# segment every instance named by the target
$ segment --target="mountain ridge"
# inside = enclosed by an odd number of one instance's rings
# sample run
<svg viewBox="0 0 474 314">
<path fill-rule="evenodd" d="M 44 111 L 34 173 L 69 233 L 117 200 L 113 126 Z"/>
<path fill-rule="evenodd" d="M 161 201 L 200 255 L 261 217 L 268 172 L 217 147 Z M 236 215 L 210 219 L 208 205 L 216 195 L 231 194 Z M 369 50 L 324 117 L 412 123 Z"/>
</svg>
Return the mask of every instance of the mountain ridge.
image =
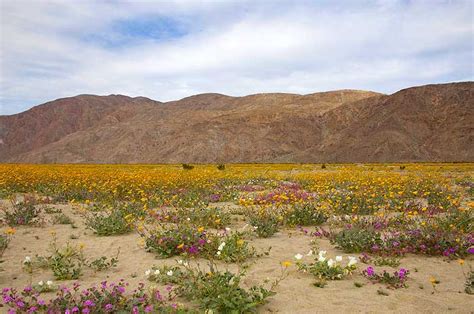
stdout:
<svg viewBox="0 0 474 314">
<path fill-rule="evenodd" d="M 37 106 L 18 114 L 0 117 L 0 162 L 63 163 L 169 163 L 192 162 L 212 163 L 217 162 L 398 162 L 421 161 L 474 161 L 473 137 L 474 113 L 474 82 L 432 84 L 404 89 L 390 95 L 373 92 L 348 89 L 302 95 L 285 93 L 263 93 L 237 97 L 214 93 L 198 94 L 175 101 L 161 102 L 140 96 L 110 95 L 106 96 L 84 95 L 62 98 Z"/>
</svg>

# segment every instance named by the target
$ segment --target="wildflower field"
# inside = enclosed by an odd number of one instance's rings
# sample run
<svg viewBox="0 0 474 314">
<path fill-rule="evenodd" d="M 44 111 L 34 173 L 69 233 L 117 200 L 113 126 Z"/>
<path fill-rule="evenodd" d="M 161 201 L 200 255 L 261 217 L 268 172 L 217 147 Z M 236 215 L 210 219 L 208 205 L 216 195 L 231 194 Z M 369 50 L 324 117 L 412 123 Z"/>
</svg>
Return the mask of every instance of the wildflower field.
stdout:
<svg viewBox="0 0 474 314">
<path fill-rule="evenodd" d="M 29 313 L 237 313 L 259 312 L 304 313 L 349 312 L 470 313 L 474 307 L 474 227 L 474 164 L 434 164 L 281 164 L 181 165 L 0 165 L 0 201 L 2 232 L 0 239 L 0 283 L 2 294 L 0 312 Z"/>
</svg>

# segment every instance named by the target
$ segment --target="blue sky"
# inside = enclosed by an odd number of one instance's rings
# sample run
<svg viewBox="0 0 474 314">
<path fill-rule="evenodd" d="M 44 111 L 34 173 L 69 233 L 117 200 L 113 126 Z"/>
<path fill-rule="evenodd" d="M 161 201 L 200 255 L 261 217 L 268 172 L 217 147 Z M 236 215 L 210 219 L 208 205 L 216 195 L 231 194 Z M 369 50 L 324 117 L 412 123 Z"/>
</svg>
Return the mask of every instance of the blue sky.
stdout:
<svg viewBox="0 0 474 314">
<path fill-rule="evenodd" d="M 473 80 L 473 1 L 368 1 L 250 1 L 132 1 L 0 0 L 0 114 L 14 114 L 50 100 L 84 93 L 104 95 L 113 94 L 144 96 L 163 101 L 173 100 L 200 93 L 215 92 L 237 96 L 263 92 L 288 92 L 305 94 L 320 91 L 349 88 L 391 93 L 409 86 L 456 81 Z"/>
</svg>

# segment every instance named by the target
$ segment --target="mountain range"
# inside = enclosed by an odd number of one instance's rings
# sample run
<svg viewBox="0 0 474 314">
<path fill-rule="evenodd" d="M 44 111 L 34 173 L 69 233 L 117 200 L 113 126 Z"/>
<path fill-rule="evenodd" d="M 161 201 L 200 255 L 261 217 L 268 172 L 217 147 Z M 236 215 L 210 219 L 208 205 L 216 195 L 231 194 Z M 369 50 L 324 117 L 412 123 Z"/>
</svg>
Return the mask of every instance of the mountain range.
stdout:
<svg viewBox="0 0 474 314">
<path fill-rule="evenodd" d="M 54 100 L 17 114 L 0 116 L 0 162 L 27 163 L 184 163 L 323 162 L 443 162 L 474 161 L 474 82 L 463 82 L 406 88 L 390 95 L 361 90 L 341 90 L 304 95 L 281 93 L 267 93 L 236 97 L 219 94 L 201 94 L 170 102 L 160 102 L 144 97 L 82 95 Z"/>
</svg>

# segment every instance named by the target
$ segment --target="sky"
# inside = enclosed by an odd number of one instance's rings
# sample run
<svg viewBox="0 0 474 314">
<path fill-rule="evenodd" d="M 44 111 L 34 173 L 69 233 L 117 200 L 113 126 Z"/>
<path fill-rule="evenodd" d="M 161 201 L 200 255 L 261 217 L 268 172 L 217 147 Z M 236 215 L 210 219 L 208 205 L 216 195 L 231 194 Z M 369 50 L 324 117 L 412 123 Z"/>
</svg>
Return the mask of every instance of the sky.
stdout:
<svg viewBox="0 0 474 314">
<path fill-rule="evenodd" d="M 0 115 L 13 114 L 54 99 L 82 94 L 145 96 L 160 101 L 174 100 L 195 94 L 213 92 L 236 96 L 267 92 L 286 92 L 302 94 L 341 89 L 359 89 L 390 93 L 415 85 L 473 80 L 473 5 L 474 1 L 356 0 L 268 1 L 248 0 L 183 1 L 56 0 L 0 0 Z"/>
</svg>

